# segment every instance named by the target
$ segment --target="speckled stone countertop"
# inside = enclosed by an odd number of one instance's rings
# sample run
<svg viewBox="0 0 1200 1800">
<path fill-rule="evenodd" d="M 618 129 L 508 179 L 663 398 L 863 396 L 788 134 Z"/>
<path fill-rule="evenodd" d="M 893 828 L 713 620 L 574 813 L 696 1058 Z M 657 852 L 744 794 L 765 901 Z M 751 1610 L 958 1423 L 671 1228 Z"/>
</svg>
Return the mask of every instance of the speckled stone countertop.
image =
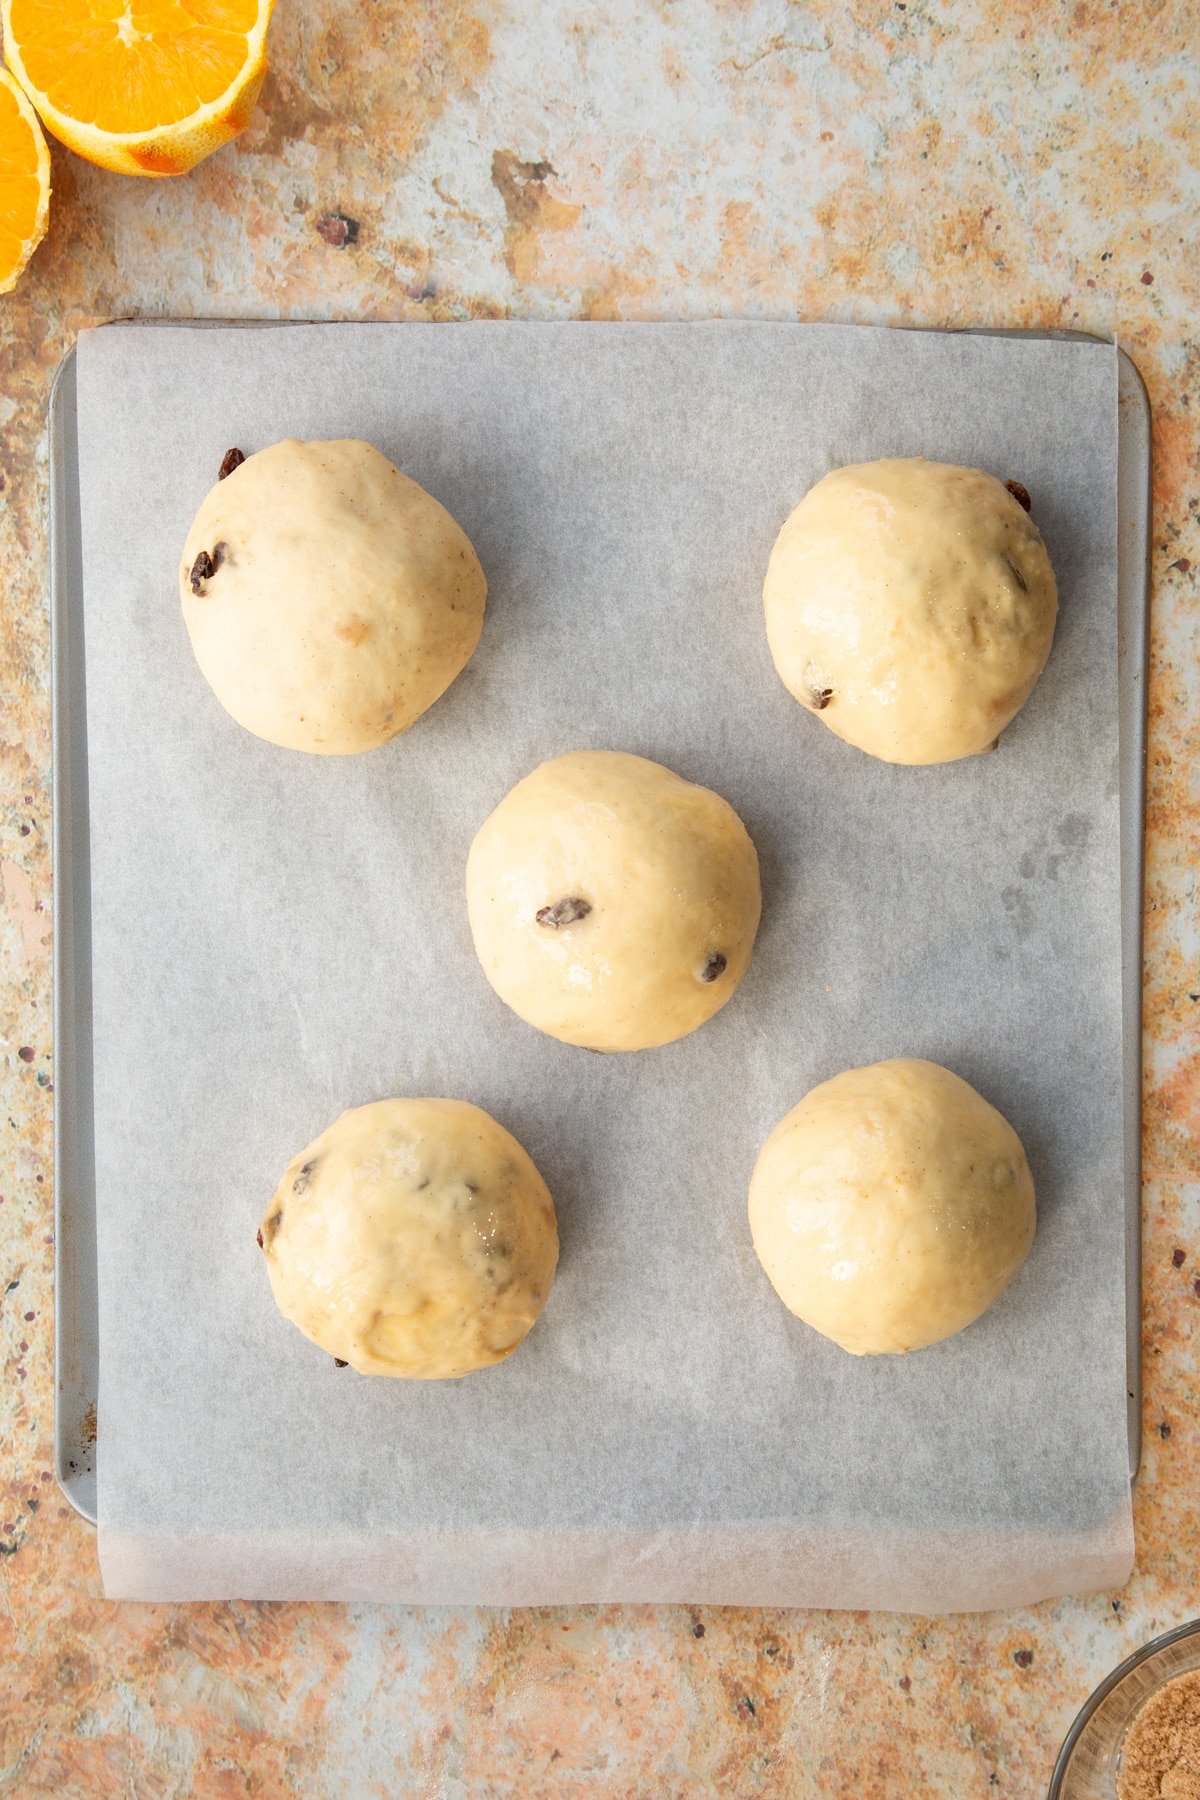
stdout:
<svg viewBox="0 0 1200 1800">
<path fill-rule="evenodd" d="M 857 1796 L 1040 1796 L 1068 1721 L 1099 1677 L 1146 1638 L 1200 1612 L 1200 995 L 1197 609 L 1200 598 L 1200 175 L 1200 21 L 1193 0 L 908 0 L 908 5 L 760 0 L 279 0 L 264 100 L 247 134 L 185 179 L 123 181 L 55 149 L 51 231 L 17 292 L 0 302 L 0 769 L 0 1082 L 0 1351 L 4 1359 L 0 1469 L 0 1793 L 25 1796 L 493 1797 Z M 134 315 L 382 318 L 750 316 L 932 325 L 1065 326 L 1118 335 L 1143 371 L 1154 409 L 1153 631 L 1145 986 L 1145 1454 L 1136 1494 L 1137 1572 L 1125 1591 L 1010 1614 L 947 1619 L 670 1608 L 596 1608 L 499 1614 L 294 1605 L 119 1606 L 101 1600 L 93 1531 L 70 1511 L 52 1479 L 52 1098 L 46 402 L 54 367 L 83 324 Z"/>
</svg>

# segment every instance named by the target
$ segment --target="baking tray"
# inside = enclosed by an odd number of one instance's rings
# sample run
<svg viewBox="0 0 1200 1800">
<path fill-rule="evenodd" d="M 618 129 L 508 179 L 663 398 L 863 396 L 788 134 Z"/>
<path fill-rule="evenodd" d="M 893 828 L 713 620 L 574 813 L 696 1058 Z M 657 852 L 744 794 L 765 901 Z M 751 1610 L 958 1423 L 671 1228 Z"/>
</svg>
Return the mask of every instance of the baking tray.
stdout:
<svg viewBox="0 0 1200 1800">
<path fill-rule="evenodd" d="M 49 416 L 51 483 L 50 544 L 54 886 L 55 1174 L 55 1467 L 59 1484 L 78 1513 L 96 1521 L 98 1324 L 93 1116 L 90 927 L 90 865 L 75 364 L 73 348 L 62 361 L 52 388 Z M 1147 391 L 1132 360 L 1122 350 L 1118 360 L 1118 621 L 1121 879 L 1124 1048 L 1124 1170 L 1126 1213 L 1126 1298 L 1129 1471 L 1132 1481 L 1139 1467 L 1141 1398 L 1140 1285 L 1142 900 L 1150 527 L 1150 412 Z M 1012 332 L 988 335 L 1081 338 L 1082 332 Z"/>
</svg>

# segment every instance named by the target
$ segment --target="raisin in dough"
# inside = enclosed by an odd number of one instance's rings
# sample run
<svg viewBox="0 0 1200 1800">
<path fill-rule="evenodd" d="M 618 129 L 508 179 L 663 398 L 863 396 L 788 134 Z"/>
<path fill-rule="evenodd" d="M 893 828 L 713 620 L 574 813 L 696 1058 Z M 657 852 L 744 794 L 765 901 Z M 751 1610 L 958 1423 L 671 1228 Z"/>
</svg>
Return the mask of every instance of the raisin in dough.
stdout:
<svg viewBox="0 0 1200 1800">
<path fill-rule="evenodd" d="M 961 1078 L 928 1061 L 901 1059 L 847 1071 L 816 1087 L 776 1126 L 762 1149 L 750 1185 L 749 1214 L 755 1250 L 778 1295 L 795 1315 L 853 1354 L 914 1351 L 970 1326 L 997 1298 L 1025 1260 L 1036 1229 L 1033 1183 L 1020 1139 L 1002 1115 Z"/>
<path fill-rule="evenodd" d="M 916 459 L 898 459 L 840 468 L 816 484 L 788 517 L 772 550 L 764 586 L 767 637 L 778 673 L 793 696 L 841 738 L 883 761 L 906 764 L 940 764 L 988 750 L 1028 698 L 1049 656 L 1057 610 L 1056 584 L 1044 542 L 1023 506 L 1001 481 L 983 471 Z"/>
<path fill-rule="evenodd" d="M 756 851 L 738 815 L 724 799 L 655 763 L 622 752 L 574 752 L 543 764 L 514 787 L 482 826 L 469 852 L 466 886 L 470 924 L 480 962 L 496 993 L 524 1020 L 559 1040 L 601 1051 L 630 1051 L 662 1045 L 695 1030 L 727 1003 L 749 966 L 760 913 L 760 884 Z"/>
<path fill-rule="evenodd" d="M 559 1250 L 554 1205 L 544 1182 L 523 1147 L 489 1115 L 472 1105 L 451 1099 L 391 1099 L 349 1110 L 292 1160 L 258 1232 L 275 1298 L 282 1313 L 316 1344 L 364 1374 L 432 1379 L 462 1376 L 501 1361 L 518 1346 L 541 1314 L 554 1277 Z"/>
<path fill-rule="evenodd" d="M 183 614 L 199 666 L 225 709 L 249 731 L 282 747 L 324 754 L 349 754 L 377 747 L 412 726 L 462 671 L 481 636 L 487 581 L 469 540 L 448 512 L 371 445 L 353 440 L 305 442 L 285 440 L 246 458 L 211 489 L 188 534 L 179 571 Z"/>
</svg>

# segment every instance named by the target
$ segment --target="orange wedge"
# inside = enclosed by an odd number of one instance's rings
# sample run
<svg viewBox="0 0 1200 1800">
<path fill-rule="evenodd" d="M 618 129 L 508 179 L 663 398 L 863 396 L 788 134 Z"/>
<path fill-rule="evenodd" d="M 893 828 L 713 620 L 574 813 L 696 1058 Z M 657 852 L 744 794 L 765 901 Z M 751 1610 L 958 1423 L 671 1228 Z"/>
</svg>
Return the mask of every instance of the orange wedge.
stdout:
<svg viewBox="0 0 1200 1800">
<path fill-rule="evenodd" d="M 0 68 L 0 294 L 11 291 L 46 231 L 50 193 L 50 161 L 48 149 L 32 105 L 6 70 Z"/>
<path fill-rule="evenodd" d="M 0 0 L 6 60 L 49 131 L 82 157 L 116 172 L 158 176 L 182 173 L 239 133 L 249 120 L 266 72 L 265 43 L 273 0 Z"/>
</svg>

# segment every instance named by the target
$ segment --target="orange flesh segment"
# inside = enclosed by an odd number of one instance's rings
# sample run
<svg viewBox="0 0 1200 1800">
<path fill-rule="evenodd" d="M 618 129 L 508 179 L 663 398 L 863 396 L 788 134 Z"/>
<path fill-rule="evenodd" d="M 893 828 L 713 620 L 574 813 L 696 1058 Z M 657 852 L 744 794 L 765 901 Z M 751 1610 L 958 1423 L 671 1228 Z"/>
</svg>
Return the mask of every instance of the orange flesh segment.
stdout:
<svg viewBox="0 0 1200 1800">
<path fill-rule="evenodd" d="M 7 87 L 0 85 L 0 280 L 7 279 L 19 265 L 27 243 L 35 230 L 42 196 L 38 172 L 38 150 L 29 123 L 22 115 L 12 94 Z"/>
<path fill-rule="evenodd" d="M 29 80 L 65 116 L 113 135 L 150 132 L 175 124 L 218 99 L 245 69 L 248 35 L 259 18 L 258 0 L 12 0 L 11 22 Z"/>
</svg>

